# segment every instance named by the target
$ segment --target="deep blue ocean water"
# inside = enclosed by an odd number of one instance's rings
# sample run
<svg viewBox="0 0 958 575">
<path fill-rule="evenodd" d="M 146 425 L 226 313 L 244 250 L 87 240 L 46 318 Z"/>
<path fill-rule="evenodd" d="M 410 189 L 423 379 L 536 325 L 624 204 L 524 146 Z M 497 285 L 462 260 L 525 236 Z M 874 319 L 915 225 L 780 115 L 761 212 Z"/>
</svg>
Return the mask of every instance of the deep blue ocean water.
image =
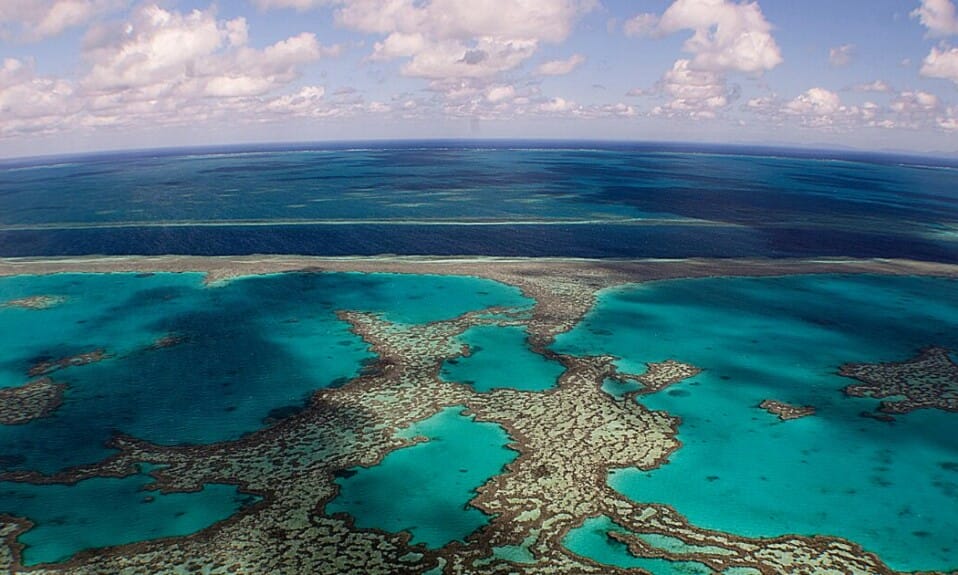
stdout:
<svg viewBox="0 0 958 575">
<path fill-rule="evenodd" d="M 940 262 L 958 262 L 958 164 L 919 158 L 774 150 L 612 144 L 442 143 L 143 152 L 0 162 L 0 256 L 266 253 L 340 255 L 388 254 L 618 257 L 898 257 Z M 751 536 L 822 533 L 850 538 L 902 570 L 958 567 L 955 415 L 927 410 L 903 416 L 893 425 L 859 417 L 875 400 L 843 398 L 837 368 L 843 362 L 905 360 L 927 344 L 958 348 L 958 289 L 953 281 L 923 278 L 801 276 L 788 278 L 684 280 L 611 290 L 580 326 L 557 341 L 556 350 L 573 354 L 615 354 L 622 369 L 641 373 L 645 362 L 671 358 L 697 364 L 704 373 L 641 402 L 681 417 L 681 447 L 666 465 L 649 473 L 618 469 L 608 479 L 625 497 L 673 505 L 697 525 Z M 199 274 L 65 274 L 0 278 L 0 302 L 33 295 L 64 296 L 64 304 L 41 312 L 0 307 L 0 388 L 24 384 L 31 364 L 103 348 L 111 355 L 100 363 L 63 369 L 51 376 L 71 386 L 54 416 L 19 426 L 0 426 L 0 469 L 53 471 L 109 456 L 103 442 L 118 431 L 163 444 L 207 443 L 236 438 L 301 408 L 314 390 L 344 384 L 373 354 L 333 313 L 341 308 L 382 313 L 391 321 L 421 324 L 496 305 L 529 307 L 517 290 L 485 280 L 380 274 L 280 274 L 205 287 Z M 348 512 L 363 526 L 409 531 L 432 547 L 464 537 L 486 520 L 466 504 L 472 491 L 514 455 L 502 430 L 448 410 L 405 431 L 429 435 L 431 441 L 389 454 L 382 464 L 341 481 L 344 495 L 327 509 Z M 251 501 L 227 485 L 147 500 L 149 476 L 88 480 L 71 487 L 0 483 L 0 511 L 28 516 L 39 525 L 22 536 L 28 564 L 61 559 L 82 549 L 192 532 L 226 517 Z M 471 384 L 479 392 L 506 386 L 537 392 L 553 387 L 563 368 L 531 352 L 520 328 L 475 328 L 460 337 L 474 353 L 442 366 L 442 378 Z M 701 571 L 701 566 L 632 558 L 604 536 L 609 521 L 596 517 L 568 536 L 567 547 L 606 563 L 644 568 L 655 574 Z M 417 478 L 443 495 L 441 509 L 419 490 L 397 498 L 392 471 L 457 458 L 452 474 Z M 765 397 L 818 407 L 816 416 L 783 424 L 755 406 Z M 90 502 L 108 498 L 126 502 L 110 514 Z M 182 340 L 175 346 L 155 350 L 150 345 L 171 334 Z M 371 511 L 380 500 L 389 502 L 388 513 Z M 457 519 L 440 526 L 436 514 Z"/>
<path fill-rule="evenodd" d="M 861 257 L 898 257 L 958 262 L 958 163 L 937 160 L 861 154 L 714 147 L 601 144 L 424 142 L 405 144 L 137 152 L 0 163 L 0 256 L 107 254 L 220 254 L 285 253 L 325 255 L 370 255 L 379 254 L 628 257 L 856 256 Z"/>
</svg>

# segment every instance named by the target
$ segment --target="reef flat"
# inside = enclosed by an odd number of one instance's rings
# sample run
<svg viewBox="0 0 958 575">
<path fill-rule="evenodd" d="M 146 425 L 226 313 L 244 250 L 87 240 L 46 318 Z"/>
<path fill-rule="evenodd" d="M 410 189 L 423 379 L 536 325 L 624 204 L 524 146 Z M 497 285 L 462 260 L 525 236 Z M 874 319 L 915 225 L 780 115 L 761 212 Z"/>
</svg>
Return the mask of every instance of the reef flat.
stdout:
<svg viewBox="0 0 958 575">
<path fill-rule="evenodd" d="M 815 408 L 812 406 L 798 406 L 775 400 L 767 399 L 758 404 L 760 408 L 773 415 L 776 415 L 780 420 L 785 421 L 807 417 L 815 414 Z"/>
<path fill-rule="evenodd" d="M 18 387 L 0 388 L 0 424 L 11 425 L 26 423 L 35 419 L 45 417 L 53 413 L 62 402 L 62 397 L 65 385 L 56 383 L 48 377 L 41 377 Z"/>
<path fill-rule="evenodd" d="M 632 500 L 608 485 L 608 475 L 613 469 L 653 470 L 665 464 L 680 448 L 678 418 L 633 400 L 636 396 L 661 394 L 700 373 L 702 367 L 684 362 L 682 357 L 647 363 L 645 372 L 628 372 L 610 355 L 574 355 L 550 349 L 557 335 L 571 331 L 594 306 L 600 290 L 627 284 L 678 278 L 725 276 L 773 276 L 826 273 L 958 277 L 958 267 L 896 260 L 693 260 L 671 261 L 326 259 L 279 257 L 221 258 L 162 257 L 61 260 L 9 260 L 0 262 L 0 275 L 132 272 L 205 272 L 209 288 L 243 276 L 295 271 L 316 273 L 335 271 L 476 276 L 515 286 L 535 302 L 532 309 L 494 307 L 420 324 L 401 323 L 379 314 L 343 309 L 337 314 L 376 356 L 358 376 L 338 387 L 316 391 L 304 409 L 239 439 L 204 445 L 159 445 L 121 434 L 109 440 L 116 453 L 105 460 L 46 475 L 33 472 L 7 473 L 4 480 L 36 484 L 72 484 L 92 478 L 133 476 L 147 463 L 156 489 L 163 493 L 196 492 L 211 484 L 228 484 L 260 499 L 225 520 L 195 534 L 85 551 L 62 563 L 24 567 L 20 535 L 32 526 L 22 517 L 1 518 L 0 570 L 36 573 L 592 573 L 634 573 L 643 571 L 607 565 L 571 551 L 564 543 L 569 534 L 591 519 L 605 517 L 618 527 L 605 533 L 636 557 L 702 565 L 716 572 L 783 573 L 895 573 L 880 558 L 851 540 L 817 535 L 749 537 L 697 527 L 669 505 Z M 375 467 L 389 454 L 426 439 L 396 434 L 449 408 L 461 407 L 469 418 L 502 426 L 518 456 L 478 490 L 469 505 L 489 515 L 488 523 L 464 539 L 433 549 L 412 543 L 410 535 L 357 527 L 349 515 L 325 512 L 338 493 L 337 478 L 355 467 Z M 525 328 L 531 350 L 564 366 L 555 386 L 540 392 L 497 387 L 481 393 L 468 384 L 443 380 L 442 366 L 465 355 L 461 336 L 470 329 L 488 326 Z M 641 384 L 621 400 L 602 390 L 608 380 Z"/>
<path fill-rule="evenodd" d="M 841 367 L 839 374 L 859 380 L 863 383 L 847 386 L 844 391 L 848 396 L 882 398 L 896 397 L 880 403 L 879 410 L 886 414 L 904 414 L 916 409 L 931 408 L 958 413 L 958 366 L 951 358 L 948 350 L 934 347 L 922 351 L 917 357 L 904 362 L 875 364 L 849 364 Z"/>
</svg>

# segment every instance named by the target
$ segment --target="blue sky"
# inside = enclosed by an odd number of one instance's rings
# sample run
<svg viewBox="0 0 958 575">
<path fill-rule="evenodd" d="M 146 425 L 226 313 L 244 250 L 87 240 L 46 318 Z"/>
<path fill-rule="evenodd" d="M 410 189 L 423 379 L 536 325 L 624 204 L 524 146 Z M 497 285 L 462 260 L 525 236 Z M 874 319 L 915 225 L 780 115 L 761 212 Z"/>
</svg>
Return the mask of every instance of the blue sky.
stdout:
<svg viewBox="0 0 958 575">
<path fill-rule="evenodd" d="M 788 1 L 674 0 L 272 0 L 130 2 L 123 0 L 0 0 L 0 156 L 12 156 L 122 148 L 248 142 L 399 138 L 570 138 L 761 143 L 958 153 L 958 14 L 953 0 Z"/>
</svg>

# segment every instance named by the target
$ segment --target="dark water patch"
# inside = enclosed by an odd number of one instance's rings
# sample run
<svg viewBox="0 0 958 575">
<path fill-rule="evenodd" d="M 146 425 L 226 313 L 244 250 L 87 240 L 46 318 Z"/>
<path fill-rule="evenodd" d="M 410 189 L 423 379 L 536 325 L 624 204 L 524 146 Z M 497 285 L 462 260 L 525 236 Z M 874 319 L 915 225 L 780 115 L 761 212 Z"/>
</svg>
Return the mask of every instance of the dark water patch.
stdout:
<svg viewBox="0 0 958 575">
<path fill-rule="evenodd" d="M 295 404 L 271 409 L 263 420 L 264 425 L 273 425 L 285 419 L 303 412 L 308 406 L 308 400 L 300 404 Z"/>
</svg>

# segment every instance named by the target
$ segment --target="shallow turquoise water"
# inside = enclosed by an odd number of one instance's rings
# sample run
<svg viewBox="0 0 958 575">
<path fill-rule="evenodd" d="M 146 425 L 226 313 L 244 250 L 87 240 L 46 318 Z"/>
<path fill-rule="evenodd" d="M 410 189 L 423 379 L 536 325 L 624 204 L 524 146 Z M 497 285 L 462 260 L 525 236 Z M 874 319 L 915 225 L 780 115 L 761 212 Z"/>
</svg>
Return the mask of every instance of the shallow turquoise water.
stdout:
<svg viewBox="0 0 958 575">
<path fill-rule="evenodd" d="M 144 277 L 132 274 L 0 277 L 0 302 L 33 295 L 66 296 L 64 305 L 40 311 L 0 307 L 0 385 L 26 384 L 29 367 L 42 358 L 59 358 L 103 347 L 114 357 L 99 363 L 53 372 L 53 379 L 69 384 L 62 407 L 53 416 L 17 426 L 0 426 L 0 468 L 34 469 L 48 473 L 72 465 L 97 461 L 111 453 L 102 445 L 116 430 L 160 444 L 209 443 L 235 438 L 262 427 L 266 418 L 301 408 L 315 390 L 345 383 L 374 355 L 334 312 L 345 309 L 382 313 L 390 321 L 413 323 L 450 319 L 468 311 L 495 306 L 528 306 L 531 302 L 513 287 L 475 278 L 378 274 L 286 274 L 239 279 L 214 288 L 204 288 L 200 274 L 158 274 Z M 183 337 L 183 344 L 163 349 L 147 349 L 155 339 L 172 333 Z"/>
<path fill-rule="evenodd" d="M 400 436 L 408 438 L 424 435 L 429 441 L 389 453 L 376 467 L 356 469 L 354 475 L 336 480 L 341 490 L 339 496 L 327 505 L 326 514 L 347 513 L 355 518 L 356 525 L 361 528 L 375 528 L 390 532 L 409 531 L 412 535 L 412 543 L 422 543 L 431 548 L 438 548 L 453 540 L 460 540 L 487 523 L 487 516 L 477 509 L 467 506 L 477 489 L 517 457 L 517 453 L 505 447 L 511 440 L 498 424 L 475 421 L 461 414 L 463 407 L 451 407 L 400 432 Z"/>
<path fill-rule="evenodd" d="M 605 516 L 587 519 L 581 526 L 570 531 L 562 542 L 567 549 L 581 556 L 587 557 L 604 564 L 624 568 L 641 568 L 654 575 L 711 575 L 712 571 L 703 564 L 696 562 L 675 562 L 662 559 L 639 558 L 630 554 L 626 545 L 608 538 L 607 533 L 613 531 L 627 533 L 629 532 Z"/>
<path fill-rule="evenodd" d="M 897 569 L 946 569 L 958 567 L 958 534 L 953 525 L 958 513 L 958 437 L 954 434 L 956 414 L 924 409 L 898 418 L 894 426 L 859 416 L 860 412 L 876 408 L 876 400 L 845 398 L 840 389 L 854 381 L 835 374 L 843 362 L 905 361 L 928 344 L 958 348 L 958 282 L 926 278 L 803 276 L 769 279 L 722 278 L 662 282 L 604 292 L 595 310 L 573 331 L 558 338 L 554 349 L 569 354 L 608 353 L 618 356 L 621 368 L 641 373 L 646 362 L 672 358 L 697 365 L 706 371 L 693 379 L 640 400 L 646 405 L 682 417 L 679 436 L 683 446 L 664 467 L 647 473 L 634 469 L 612 472 L 609 484 L 634 500 L 670 504 L 699 526 L 752 536 L 772 536 L 788 533 L 837 535 L 859 543 Z M 756 407 L 766 397 L 818 408 L 815 416 L 783 423 Z"/>
<path fill-rule="evenodd" d="M 526 343 L 527 333 L 523 328 L 515 326 L 477 326 L 465 331 L 459 339 L 471 349 L 472 355 L 445 362 L 440 375 L 446 380 L 469 384 L 478 392 L 487 392 L 497 388 L 507 388 L 525 391 L 543 391 L 555 386 L 564 369 L 562 365 L 533 352 Z"/>
<path fill-rule="evenodd" d="M 156 491 L 144 491 L 144 487 L 154 481 L 150 476 L 140 474 L 124 478 L 92 478 L 73 485 L 36 485 L 0 482 L 0 512 L 29 517 L 36 525 L 18 538 L 24 544 L 23 561 L 25 565 L 63 561 L 82 550 L 173 536 L 192 534 L 228 517 L 241 507 L 254 501 L 253 497 L 238 493 L 235 486 L 214 484 L 205 486 L 201 492 L 164 494 Z"/>
</svg>

